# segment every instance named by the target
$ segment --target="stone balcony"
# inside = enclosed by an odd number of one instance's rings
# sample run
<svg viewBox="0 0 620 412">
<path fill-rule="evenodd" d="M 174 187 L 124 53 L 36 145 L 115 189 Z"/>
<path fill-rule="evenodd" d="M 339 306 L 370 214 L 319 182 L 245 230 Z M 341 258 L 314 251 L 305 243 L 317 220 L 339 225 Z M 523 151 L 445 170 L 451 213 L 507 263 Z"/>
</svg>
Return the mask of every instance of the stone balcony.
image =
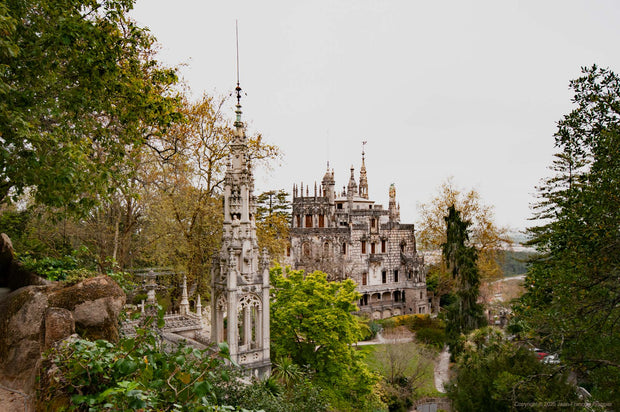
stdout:
<svg viewBox="0 0 620 412">
<path fill-rule="evenodd" d="M 394 283 L 385 283 L 373 285 L 357 285 L 357 291 L 363 294 L 366 293 L 370 294 L 380 292 L 391 292 L 399 290 L 417 288 L 425 288 L 426 286 L 424 282 L 414 282 L 407 280 Z"/>
</svg>

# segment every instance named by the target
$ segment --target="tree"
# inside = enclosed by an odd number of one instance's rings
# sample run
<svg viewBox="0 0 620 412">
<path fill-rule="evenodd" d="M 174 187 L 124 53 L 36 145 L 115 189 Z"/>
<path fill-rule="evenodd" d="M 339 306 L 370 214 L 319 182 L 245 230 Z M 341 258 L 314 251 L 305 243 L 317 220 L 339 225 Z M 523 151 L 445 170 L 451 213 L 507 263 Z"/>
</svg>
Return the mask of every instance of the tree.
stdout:
<svg viewBox="0 0 620 412">
<path fill-rule="evenodd" d="M 275 191 L 271 190 L 260 194 L 257 198 L 256 222 L 258 242 L 261 249 L 266 248 L 271 258 L 279 261 L 284 255 L 288 242 L 291 216 L 290 213 L 290 203 L 287 198 L 288 194 L 283 190 Z"/>
<path fill-rule="evenodd" d="M 272 358 L 277 359 L 289 356 L 297 365 L 308 367 L 315 375 L 315 381 L 331 394 L 333 406 L 337 409 L 340 403 L 365 409 L 372 396 L 372 388 L 377 378 L 369 371 L 363 360 L 363 356 L 353 345 L 362 338 L 359 324 L 351 312 L 358 310 L 356 303 L 361 295 L 355 291 L 356 284 L 349 279 L 341 282 L 328 282 L 326 273 L 316 272 L 306 274 L 302 271 L 289 271 L 284 274 L 281 267 L 275 267 L 271 272 L 272 295 L 271 304 L 271 338 Z"/>
<path fill-rule="evenodd" d="M 620 77 L 607 69 L 594 66 L 582 69 L 583 76 L 570 82 L 576 107 L 558 123 L 554 141 L 560 150 L 551 168 L 555 174 L 545 180 L 538 190 L 540 199 L 536 205 L 534 218 L 539 220 L 541 224 L 530 229 L 532 242 L 539 254 L 532 262 L 525 281 L 526 292 L 517 308 L 518 315 L 547 349 L 559 352 L 562 360 L 579 372 L 580 384 L 590 390 L 595 399 L 613 402 L 614 409 L 620 407 L 617 389 L 620 385 L 620 249 L 620 155 Z"/>
<path fill-rule="evenodd" d="M 448 268 L 457 284 L 456 301 L 449 306 L 447 316 L 447 336 L 453 357 L 462 349 L 459 343 L 460 335 L 465 334 L 485 324 L 482 306 L 477 303 L 480 281 L 476 262 L 478 255 L 476 248 L 468 243 L 469 239 L 468 228 L 471 223 L 463 220 L 454 206 L 449 206 L 448 214 L 445 218 L 447 228 L 446 233 L 446 241 L 442 246 L 442 253 Z"/>
<path fill-rule="evenodd" d="M 382 376 L 381 388 L 382 398 L 387 405 L 390 411 L 406 411 L 411 409 L 413 399 L 416 399 L 417 391 L 421 389 L 433 372 L 433 355 L 431 351 L 413 342 L 403 342 L 403 338 L 410 337 L 410 333 L 405 332 L 401 329 L 396 329 L 390 333 L 383 333 L 386 340 L 385 344 L 376 346 L 369 365 Z"/>
<path fill-rule="evenodd" d="M 455 186 L 453 179 L 449 178 L 439 187 L 439 192 L 430 202 L 418 205 L 421 217 L 417 225 L 417 241 L 420 249 L 433 250 L 440 249 L 442 244 L 446 242 L 446 223 L 444 219 L 445 212 L 452 204 L 461 214 L 463 219 L 471 222 L 470 234 L 472 243 L 476 245 L 479 255 L 477 263 L 482 279 L 489 279 L 502 277 L 501 264 L 501 248 L 511 243 L 507 236 L 507 228 L 498 226 L 494 221 L 493 208 L 482 203 L 479 193 L 473 189 L 466 192 Z"/>
<path fill-rule="evenodd" d="M 152 57 L 153 38 L 146 31 L 130 21 L 127 14 L 133 5 L 133 0 L 87 1 L 11 0 L 0 6 L 0 27 L 3 39 L 0 45 L 0 160 L 0 204 L 29 192 L 37 202 L 69 212 L 84 213 L 113 190 L 126 171 L 123 165 L 133 160 L 126 154 L 134 147 L 145 145 L 158 146 L 157 140 L 171 123 L 181 118 L 176 109 L 178 100 L 171 88 L 177 78 L 174 70 L 160 67 Z"/>
<path fill-rule="evenodd" d="M 437 263 L 429 264 L 427 267 L 427 271 L 426 282 L 427 290 L 431 292 L 431 306 L 434 313 L 439 313 L 442 297 L 449 295 L 455 288 L 454 280 L 447 269 L 445 261 L 443 259 Z"/>
<path fill-rule="evenodd" d="M 533 352 L 506 339 L 501 330 L 493 327 L 477 329 L 468 336 L 464 352 L 459 356 L 456 368 L 456 376 L 448 387 L 448 395 L 453 403 L 453 409 L 461 411 L 482 411 L 495 412 L 520 410 L 533 411 L 556 407 L 561 410 L 560 403 L 569 405 L 578 401 L 574 387 L 567 382 L 568 374 L 558 365 L 550 365 L 539 361 Z"/>
<path fill-rule="evenodd" d="M 197 285 L 199 293 L 206 294 L 208 289 L 211 258 L 219 251 L 223 215 L 221 194 L 234 128 L 224 110 L 228 97 L 212 97 L 205 93 L 198 101 L 183 100 L 182 112 L 187 121 L 172 125 L 165 138 L 175 144 L 175 154 L 169 157 L 153 156 L 147 160 L 151 166 L 145 170 L 144 178 L 153 186 L 145 195 L 148 205 L 146 226 L 142 234 L 152 239 L 142 252 L 143 261 L 153 260 L 159 265 L 180 267 L 186 271 L 188 283 Z M 260 133 L 248 137 L 249 157 L 253 163 L 267 162 L 280 156 L 278 147 L 265 143 Z"/>
</svg>

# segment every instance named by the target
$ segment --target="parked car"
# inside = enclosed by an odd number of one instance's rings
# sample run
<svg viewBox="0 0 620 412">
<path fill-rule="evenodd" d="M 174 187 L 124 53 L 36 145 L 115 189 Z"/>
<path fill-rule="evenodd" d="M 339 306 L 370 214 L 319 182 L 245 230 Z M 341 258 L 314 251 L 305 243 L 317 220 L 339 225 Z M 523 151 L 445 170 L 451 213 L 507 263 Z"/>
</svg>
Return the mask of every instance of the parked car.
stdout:
<svg viewBox="0 0 620 412">
<path fill-rule="evenodd" d="M 542 359 L 542 362 L 546 364 L 559 364 L 560 362 L 559 358 L 557 354 L 549 354 Z"/>
</svg>

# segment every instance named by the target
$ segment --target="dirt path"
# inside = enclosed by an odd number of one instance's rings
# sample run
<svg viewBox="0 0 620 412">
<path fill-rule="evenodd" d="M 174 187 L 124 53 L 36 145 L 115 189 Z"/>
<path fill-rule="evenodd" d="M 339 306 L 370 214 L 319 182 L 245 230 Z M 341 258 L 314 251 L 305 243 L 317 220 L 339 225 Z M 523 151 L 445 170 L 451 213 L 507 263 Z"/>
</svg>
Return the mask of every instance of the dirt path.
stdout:
<svg viewBox="0 0 620 412">
<path fill-rule="evenodd" d="M 27 398 L 21 393 L 12 391 L 7 388 L 0 386 L 0 412 L 28 412 L 33 409 L 28 408 L 27 402 Z"/>
<path fill-rule="evenodd" d="M 434 374 L 435 385 L 438 391 L 444 393 L 446 392 L 444 384 L 448 382 L 449 378 L 449 372 L 450 354 L 446 345 L 439 355 L 437 362 L 435 365 Z"/>
</svg>

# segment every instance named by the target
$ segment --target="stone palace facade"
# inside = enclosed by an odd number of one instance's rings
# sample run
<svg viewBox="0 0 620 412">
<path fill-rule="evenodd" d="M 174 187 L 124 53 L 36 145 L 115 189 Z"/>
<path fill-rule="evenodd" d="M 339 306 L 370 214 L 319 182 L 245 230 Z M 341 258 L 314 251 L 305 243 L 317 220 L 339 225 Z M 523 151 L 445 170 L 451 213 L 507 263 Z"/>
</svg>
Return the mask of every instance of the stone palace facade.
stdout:
<svg viewBox="0 0 620 412">
<path fill-rule="evenodd" d="M 329 274 L 331 280 L 351 279 L 355 281 L 362 296 L 359 303 L 360 312 L 377 319 L 404 314 L 431 313 L 427 295 L 423 256 L 417 253 L 414 224 L 400 224 L 400 207 L 396 202 L 395 185 L 389 187 L 389 205 L 387 210 L 368 198 L 368 187 L 364 153 L 362 153 L 359 187 L 355 179 L 353 166 L 348 186 L 336 194 L 333 169 L 328 168 L 319 186 L 315 183 L 313 188 L 294 185 L 293 190 L 291 235 L 285 263 L 294 268 L 309 271 L 320 270 Z"/>
</svg>

